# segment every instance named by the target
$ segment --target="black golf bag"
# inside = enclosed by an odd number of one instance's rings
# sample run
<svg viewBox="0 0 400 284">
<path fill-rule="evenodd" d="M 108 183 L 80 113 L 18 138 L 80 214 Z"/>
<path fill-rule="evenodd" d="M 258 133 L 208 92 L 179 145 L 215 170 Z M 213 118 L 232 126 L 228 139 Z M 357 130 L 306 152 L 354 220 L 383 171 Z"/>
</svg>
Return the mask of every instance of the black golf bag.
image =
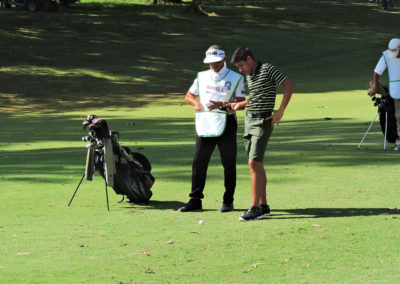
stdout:
<svg viewBox="0 0 400 284">
<path fill-rule="evenodd" d="M 89 115 L 83 123 L 83 127 L 90 130 L 89 136 L 81 138 L 85 141 L 89 141 L 86 168 L 86 179 L 91 180 L 95 168 L 105 180 L 107 184 L 113 188 L 116 193 L 128 197 L 129 201 L 135 203 L 148 203 L 152 195 L 151 187 L 154 185 L 155 180 L 151 173 L 151 164 L 145 156 L 139 153 L 130 151 L 129 147 L 120 146 L 115 135 L 119 135 L 118 131 L 109 131 L 107 123 L 104 119 L 100 119 L 94 115 Z"/>
<path fill-rule="evenodd" d="M 397 123 L 395 115 L 395 111 L 394 100 L 389 96 L 383 96 L 380 98 L 373 97 L 375 107 L 378 106 L 379 119 L 381 128 L 383 134 L 385 134 L 386 123 L 387 121 L 387 129 L 386 140 L 390 143 L 394 143 L 399 137 L 397 131 Z M 388 93 L 388 89 L 384 86 L 383 87 Z"/>
</svg>

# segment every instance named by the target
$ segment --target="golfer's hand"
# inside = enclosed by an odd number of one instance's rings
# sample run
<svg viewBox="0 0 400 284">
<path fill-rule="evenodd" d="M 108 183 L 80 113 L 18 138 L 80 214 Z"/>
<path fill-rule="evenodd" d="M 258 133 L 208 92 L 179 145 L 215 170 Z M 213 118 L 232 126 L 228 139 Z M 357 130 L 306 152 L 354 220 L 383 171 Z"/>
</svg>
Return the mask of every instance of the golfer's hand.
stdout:
<svg viewBox="0 0 400 284">
<path fill-rule="evenodd" d="M 199 111 L 203 110 L 203 108 L 200 102 L 197 101 L 194 106 L 195 111 Z"/>
<path fill-rule="evenodd" d="M 234 111 L 241 110 L 245 108 L 245 106 L 244 106 L 239 103 L 226 103 L 227 106 L 230 106 L 231 110 Z"/>
<path fill-rule="evenodd" d="M 264 119 L 267 120 L 271 120 L 271 126 L 274 127 L 276 123 L 277 127 L 278 126 L 283 116 L 284 111 L 282 110 L 274 110 L 273 112 L 272 110 L 272 115 Z"/>
<path fill-rule="evenodd" d="M 369 96 L 371 97 L 375 96 L 378 90 L 377 86 L 376 84 L 372 84 L 369 92 L 368 93 Z"/>
<path fill-rule="evenodd" d="M 232 114 L 236 112 L 237 111 L 233 110 L 230 106 L 230 108 L 228 107 L 226 111 L 227 114 Z"/>
<path fill-rule="evenodd" d="M 369 96 L 372 97 L 376 95 L 376 91 L 371 89 L 368 93 Z"/>
</svg>

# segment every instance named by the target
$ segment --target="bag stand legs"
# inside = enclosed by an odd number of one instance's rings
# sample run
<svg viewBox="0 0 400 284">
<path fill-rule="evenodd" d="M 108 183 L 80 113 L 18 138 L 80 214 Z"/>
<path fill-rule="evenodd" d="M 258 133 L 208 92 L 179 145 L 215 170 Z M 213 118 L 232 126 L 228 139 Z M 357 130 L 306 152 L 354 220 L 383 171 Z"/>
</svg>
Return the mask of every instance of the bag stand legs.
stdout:
<svg viewBox="0 0 400 284">
<path fill-rule="evenodd" d="M 84 172 L 82 177 L 70 201 L 69 202 L 68 207 L 70 206 L 80 186 L 85 176 L 85 172 Z M 107 207 L 108 211 L 110 211 L 109 206 L 108 191 L 107 187 L 107 183 L 105 181 L 105 185 L 106 197 Z"/>
<path fill-rule="evenodd" d="M 357 150 L 359 150 L 366 137 L 372 126 L 379 114 L 379 111 L 375 116 L 371 122 L 371 123 L 363 137 L 357 148 Z M 386 111 L 385 113 L 385 125 L 384 142 L 384 151 L 386 151 L 386 145 L 387 131 L 387 127 L 388 115 Z"/>
<path fill-rule="evenodd" d="M 108 192 L 107 188 L 107 184 L 105 181 L 105 187 L 106 195 L 107 207 L 108 211 L 110 211 L 109 206 Z"/>
<path fill-rule="evenodd" d="M 72 197 L 68 205 L 68 207 L 70 206 L 80 186 L 85 176 L 85 172 L 84 172 L 82 177 Z"/>
</svg>

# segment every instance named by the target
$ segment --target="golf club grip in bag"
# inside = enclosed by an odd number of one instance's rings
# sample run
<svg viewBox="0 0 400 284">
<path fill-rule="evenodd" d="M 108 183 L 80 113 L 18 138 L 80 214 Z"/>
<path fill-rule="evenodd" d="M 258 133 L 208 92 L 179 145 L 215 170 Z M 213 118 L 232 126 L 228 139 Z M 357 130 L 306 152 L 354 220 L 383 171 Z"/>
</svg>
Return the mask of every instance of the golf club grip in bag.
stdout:
<svg viewBox="0 0 400 284">
<path fill-rule="evenodd" d="M 129 147 L 121 147 L 114 136 L 115 135 L 111 135 L 111 141 L 114 155 L 115 167 L 116 168 L 112 187 L 117 194 L 123 195 L 127 196 L 131 203 L 148 203 L 152 195 L 151 187 L 153 186 L 155 180 L 151 173 L 151 165 L 147 158 L 142 154 L 130 151 Z M 98 172 L 105 178 L 105 174 L 104 155 L 100 152 L 96 152 L 97 156 L 95 165 Z"/>
</svg>

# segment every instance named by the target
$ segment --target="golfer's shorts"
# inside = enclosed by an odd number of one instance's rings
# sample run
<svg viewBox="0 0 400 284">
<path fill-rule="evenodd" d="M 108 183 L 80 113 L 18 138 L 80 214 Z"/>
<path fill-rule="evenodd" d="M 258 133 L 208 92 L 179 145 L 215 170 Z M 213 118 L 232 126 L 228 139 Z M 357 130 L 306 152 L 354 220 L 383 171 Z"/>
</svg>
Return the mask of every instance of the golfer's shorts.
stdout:
<svg viewBox="0 0 400 284">
<path fill-rule="evenodd" d="M 249 160 L 260 162 L 264 161 L 265 150 L 273 130 L 273 128 L 271 124 L 271 120 L 266 120 L 263 118 L 253 118 L 246 116 L 245 119 L 245 129 L 243 139 L 244 137 L 244 143 L 247 154 Z"/>
</svg>

